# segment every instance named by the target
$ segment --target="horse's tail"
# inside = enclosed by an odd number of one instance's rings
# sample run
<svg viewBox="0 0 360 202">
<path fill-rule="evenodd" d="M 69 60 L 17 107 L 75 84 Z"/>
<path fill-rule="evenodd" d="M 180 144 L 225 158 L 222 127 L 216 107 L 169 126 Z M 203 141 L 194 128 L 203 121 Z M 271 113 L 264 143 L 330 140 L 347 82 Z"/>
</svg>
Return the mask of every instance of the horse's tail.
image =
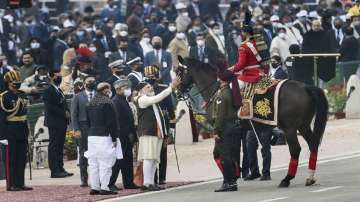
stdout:
<svg viewBox="0 0 360 202">
<path fill-rule="evenodd" d="M 320 144 L 324 133 L 328 118 L 328 102 L 325 95 L 323 90 L 317 87 L 310 86 L 306 86 L 306 89 L 313 99 L 315 103 L 315 109 L 316 113 L 315 116 L 315 120 L 313 132 L 316 137 L 318 137 L 319 144 Z"/>
</svg>

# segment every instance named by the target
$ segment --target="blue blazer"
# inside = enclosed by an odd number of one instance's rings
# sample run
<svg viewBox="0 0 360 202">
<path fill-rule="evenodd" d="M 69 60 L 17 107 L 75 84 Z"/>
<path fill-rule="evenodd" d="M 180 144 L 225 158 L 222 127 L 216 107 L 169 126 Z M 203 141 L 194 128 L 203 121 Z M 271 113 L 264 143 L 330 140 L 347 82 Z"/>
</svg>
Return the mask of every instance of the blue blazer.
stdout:
<svg viewBox="0 0 360 202">
<path fill-rule="evenodd" d="M 171 82 L 170 71 L 172 67 L 172 61 L 171 54 L 168 52 L 164 50 L 161 50 L 161 61 L 160 65 L 155 56 L 155 51 L 152 51 L 146 54 L 144 60 L 144 65 L 146 66 L 155 65 L 159 66 L 160 70 L 160 76 L 163 83 L 168 84 Z"/>
</svg>

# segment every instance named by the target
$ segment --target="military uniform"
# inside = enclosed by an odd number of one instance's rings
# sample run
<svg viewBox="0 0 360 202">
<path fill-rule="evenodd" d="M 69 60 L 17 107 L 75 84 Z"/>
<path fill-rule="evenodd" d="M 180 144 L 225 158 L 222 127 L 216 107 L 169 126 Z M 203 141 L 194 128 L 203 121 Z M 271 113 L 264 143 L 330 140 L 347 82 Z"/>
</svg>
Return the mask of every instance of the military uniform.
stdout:
<svg viewBox="0 0 360 202">
<path fill-rule="evenodd" d="M 0 128 L 1 134 L 0 139 L 7 139 L 9 144 L 10 170 L 10 175 L 8 181 L 10 184 L 10 190 L 15 191 L 25 190 L 24 182 L 24 178 L 26 162 L 26 156 L 28 144 L 28 137 L 29 131 L 27 121 L 27 100 L 25 95 L 23 92 L 15 93 L 11 91 L 6 91 L 0 94 Z"/>
<path fill-rule="evenodd" d="M 233 104 L 232 93 L 229 85 L 220 88 L 217 93 L 213 103 L 214 107 L 214 121 L 215 131 L 219 137 L 216 141 L 214 152 L 214 157 L 219 167 L 222 171 L 224 179 L 223 185 L 229 186 L 233 189 L 237 190 L 237 186 L 236 181 L 240 175 L 239 159 L 240 151 L 240 137 L 241 135 L 239 127 L 237 123 L 237 108 Z"/>
</svg>

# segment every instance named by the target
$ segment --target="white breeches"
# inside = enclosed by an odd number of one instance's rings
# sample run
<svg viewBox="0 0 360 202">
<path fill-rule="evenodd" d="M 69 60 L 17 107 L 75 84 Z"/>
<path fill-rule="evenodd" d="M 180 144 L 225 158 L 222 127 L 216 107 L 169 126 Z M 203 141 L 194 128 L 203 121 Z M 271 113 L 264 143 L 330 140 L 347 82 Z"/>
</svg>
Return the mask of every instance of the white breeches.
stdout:
<svg viewBox="0 0 360 202">
<path fill-rule="evenodd" d="M 88 139 L 88 150 L 85 155 L 88 159 L 90 181 L 91 185 L 91 189 L 98 190 L 109 190 L 108 186 L 112 172 L 112 168 L 116 160 L 116 154 L 110 137 L 105 137 L 90 136 Z"/>
</svg>

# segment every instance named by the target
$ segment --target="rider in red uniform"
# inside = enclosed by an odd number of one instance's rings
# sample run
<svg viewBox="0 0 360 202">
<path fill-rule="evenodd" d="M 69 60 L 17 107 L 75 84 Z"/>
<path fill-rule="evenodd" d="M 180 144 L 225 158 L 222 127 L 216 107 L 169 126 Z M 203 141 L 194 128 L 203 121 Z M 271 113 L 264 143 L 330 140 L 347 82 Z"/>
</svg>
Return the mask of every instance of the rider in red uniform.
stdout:
<svg viewBox="0 0 360 202">
<path fill-rule="evenodd" d="M 237 76 L 238 80 L 243 81 L 243 82 L 240 82 L 240 88 L 244 87 L 244 82 L 251 83 L 257 83 L 264 74 L 264 72 L 261 68 L 261 58 L 256 48 L 256 43 L 253 37 L 253 29 L 249 26 L 245 26 L 242 31 L 242 34 L 244 41 L 239 48 L 238 55 L 238 62 L 234 66 L 230 68 Z"/>
</svg>

